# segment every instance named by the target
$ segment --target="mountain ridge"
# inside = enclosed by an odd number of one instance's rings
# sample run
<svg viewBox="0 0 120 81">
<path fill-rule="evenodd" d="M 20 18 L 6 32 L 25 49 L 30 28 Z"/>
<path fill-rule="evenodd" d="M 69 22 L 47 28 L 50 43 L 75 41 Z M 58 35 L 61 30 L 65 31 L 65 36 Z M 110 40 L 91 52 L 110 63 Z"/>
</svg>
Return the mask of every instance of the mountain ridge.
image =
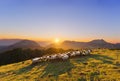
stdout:
<svg viewBox="0 0 120 81">
<path fill-rule="evenodd" d="M 7 46 L 0 46 L 0 52 L 1 52 L 12 49 L 17 48 L 28 48 L 33 49 L 42 48 L 44 45 L 44 48 L 52 48 L 50 47 L 56 48 L 71 49 L 75 49 L 90 48 L 101 48 L 116 49 L 120 49 L 120 43 L 113 44 L 113 43 L 108 42 L 103 39 L 98 39 L 92 40 L 88 42 L 84 42 L 74 41 L 66 40 L 62 42 L 62 43 L 58 45 L 53 43 L 49 44 L 51 43 L 46 42 L 42 41 L 44 42 L 38 42 L 31 40 L 23 39 L 25 40 L 21 39 L 15 39 L 15 41 L 19 41 L 11 45 Z M 8 38 L 7 41 L 9 40 Z M 12 40 L 11 38 L 10 40 Z"/>
<path fill-rule="evenodd" d="M 59 45 L 59 48 L 72 49 L 86 48 L 102 48 L 115 49 L 120 49 L 120 43 L 115 43 L 117 44 L 110 43 L 102 39 L 96 39 L 88 42 L 84 42 L 72 41 L 67 40 L 61 43 L 61 45 Z M 51 44 L 51 46 L 49 44 L 49 47 L 52 47 L 57 46 L 55 44 Z"/>
<path fill-rule="evenodd" d="M 37 42 L 30 40 L 22 40 L 12 45 L 8 46 L 5 47 L 0 49 L 0 53 L 3 52 L 7 51 L 18 48 L 27 49 L 38 49 L 42 48 Z"/>
</svg>

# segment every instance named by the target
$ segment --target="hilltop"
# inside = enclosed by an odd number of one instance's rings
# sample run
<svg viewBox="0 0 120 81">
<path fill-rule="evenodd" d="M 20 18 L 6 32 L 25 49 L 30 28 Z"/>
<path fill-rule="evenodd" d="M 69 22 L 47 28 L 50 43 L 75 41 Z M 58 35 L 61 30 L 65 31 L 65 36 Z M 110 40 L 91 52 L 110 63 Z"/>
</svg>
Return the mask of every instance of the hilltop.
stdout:
<svg viewBox="0 0 120 81">
<path fill-rule="evenodd" d="M 24 39 L 0 39 L 0 46 L 9 46 L 14 44 Z"/>
<path fill-rule="evenodd" d="M 116 53 L 119 52 L 120 52 L 119 50 L 109 50 L 106 49 L 102 50 L 94 50 L 94 51 L 91 56 L 77 57 L 70 59 L 66 61 L 62 61 L 58 62 L 59 61 L 53 62 L 45 62 L 39 63 L 33 66 L 31 60 L 29 60 L 22 62 L 12 64 L 1 66 L 0 67 L 0 77 L 1 81 L 29 81 L 27 80 L 32 81 L 109 81 L 107 80 L 114 81 L 120 81 L 120 61 L 119 63 L 120 58 L 118 59 L 116 59 Z"/>
<path fill-rule="evenodd" d="M 41 47 L 37 42 L 30 40 L 21 40 L 11 45 L 2 47 L 0 50 L 0 53 L 3 52 L 7 51 L 18 48 L 26 49 L 30 48 L 28 49 L 40 49 Z"/>
</svg>

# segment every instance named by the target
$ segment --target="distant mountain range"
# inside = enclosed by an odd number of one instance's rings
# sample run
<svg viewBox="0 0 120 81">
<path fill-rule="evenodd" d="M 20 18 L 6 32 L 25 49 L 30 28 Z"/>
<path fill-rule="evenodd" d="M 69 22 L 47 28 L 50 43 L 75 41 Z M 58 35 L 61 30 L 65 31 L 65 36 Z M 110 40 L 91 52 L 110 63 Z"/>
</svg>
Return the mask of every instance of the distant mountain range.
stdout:
<svg viewBox="0 0 120 81">
<path fill-rule="evenodd" d="M 35 49 L 39 49 L 43 47 L 46 48 L 50 48 L 52 47 L 57 48 L 72 49 L 87 48 L 103 48 L 116 49 L 120 49 L 120 43 L 114 44 L 104 41 L 106 40 L 101 39 L 93 40 L 89 42 L 83 42 L 69 41 L 70 40 L 65 41 L 58 45 L 54 44 L 51 44 L 47 42 L 42 41 L 44 42 L 37 42 L 30 40 L 15 39 L 5 39 L 7 40 L 3 39 L 5 40 L 0 40 L 0 53 L 6 51 L 11 50 L 16 48 L 20 48 L 27 49 L 25 48 Z"/>
<path fill-rule="evenodd" d="M 0 49 L 3 45 L 3 47 L 12 45 L 23 40 L 27 40 L 25 39 L 0 39 Z M 50 42 L 48 41 L 37 41 L 37 42 L 39 45 L 44 47 L 50 44 Z"/>
<path fill-rule="evenodd" d="M 68 49 L 72 49 L 85 48 L 103 48 L 116 49 L 120 49 L 120 43 L 114 44 L 104 41 L 106 40 L 100 39 L 96 39 L 98 40 L 93 40 L 89 42 L 81 42 L 71 41 L 67 40 L 69 41 L 65 41 L 59 45 L 52 44 L 47 47 L 55 47 Z"/>
</svg>

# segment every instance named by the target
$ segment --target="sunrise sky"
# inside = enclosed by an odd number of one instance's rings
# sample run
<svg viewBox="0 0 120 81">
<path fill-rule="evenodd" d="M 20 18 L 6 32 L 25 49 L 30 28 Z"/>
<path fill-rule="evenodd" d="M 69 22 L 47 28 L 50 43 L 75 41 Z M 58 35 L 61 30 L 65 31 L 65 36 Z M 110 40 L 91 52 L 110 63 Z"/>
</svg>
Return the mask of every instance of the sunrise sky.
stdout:
<svg viewBox="0 0 120 81">
<path fill-rule="evenodd" d="M 0 0 L 0 39 L 9 38 L 20 38 L 25 39 L 44 40 L 52 40 L 57 38 L 61 40 L 72 40 L 83 41 L 87 41 L 95 39 L 104 39 L 111 42 L 120 42 L 120 0 Z"/>
</svg>

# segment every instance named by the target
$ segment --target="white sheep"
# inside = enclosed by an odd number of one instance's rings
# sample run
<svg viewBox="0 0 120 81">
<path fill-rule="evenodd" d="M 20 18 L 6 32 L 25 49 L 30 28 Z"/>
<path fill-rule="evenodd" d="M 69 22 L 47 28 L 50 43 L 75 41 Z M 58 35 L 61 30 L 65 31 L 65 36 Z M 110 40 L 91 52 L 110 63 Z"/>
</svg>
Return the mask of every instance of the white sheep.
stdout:
<svg viewBox="0 0 120 81">
<path fill-rule="evenodd" d="M 89 55 L 89 51 L 87 50 L 85 51 L 86 55 Z"/>
<path fill-rule="evenodd" d="M 86 55 L 85 49 L 83 52 L 82 50 L 82 55 Z"/>
<path fill-rule="evenodd" d="M 93 51 L 92 50 L 88 50 L 89 54 Z"/>
<path fill-rule="evenodd" d="M 80 51 L 76 51 L 76 55 L 80 55 Z"/>
<path fill-rule="evenodd" d="M 72 57 L 77 55 L 76 54 L 75 52 L 74 52 L 72 52 L 70 56 Z"/>
<path fill-rule="evenodd" d="M 56 53 L 55 55 L 51 55 L 50 60 L 55 60 L 57 57 Z"/>
<path fill-rule="evenodd" d="M 65 54 L 62 56 L 62 60 L 66 60 L 70 57 L 66 54 Z"/>
<path fill-rule="evenodd" d="M 38 58 L 33 58 L 32 61 L 33 65 L 34 64 L 39 62 L 40 58 L 36 57 Z"/>
</svg>

